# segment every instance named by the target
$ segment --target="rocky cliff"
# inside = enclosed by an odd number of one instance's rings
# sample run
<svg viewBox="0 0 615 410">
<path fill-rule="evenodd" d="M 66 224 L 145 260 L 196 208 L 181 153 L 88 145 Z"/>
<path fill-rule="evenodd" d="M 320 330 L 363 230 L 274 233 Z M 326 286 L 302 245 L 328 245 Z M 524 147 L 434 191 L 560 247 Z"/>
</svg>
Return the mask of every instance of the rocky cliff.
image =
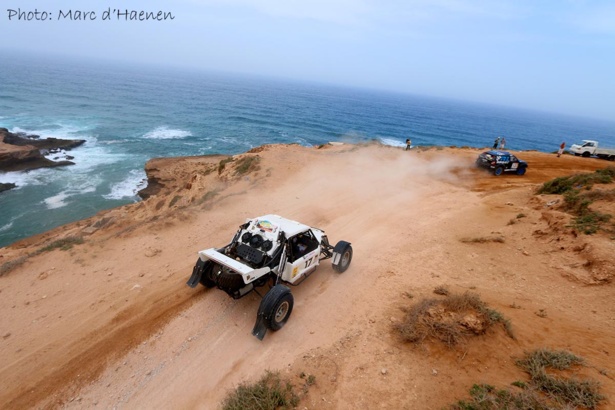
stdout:
<svg viewBox="0 0 615 410">
<path fill-rule="evenodd" d="M 45 155 L 61 150 L 69 150 L 85 143 L 85 140 L 68 140 L 53 138 L 42 138 L 36 135 L 29 135 L 9 132 L 6 128 L 0 128 L 0 172 L 17 171 L 21 171 L 47 167 L 53 167 L 69 165 L 75 164 L 69 160 L 54 161 L 45 157 Z M 13 188 L 15 184 L 4 184 L 0 191 Z"/>
</svg>

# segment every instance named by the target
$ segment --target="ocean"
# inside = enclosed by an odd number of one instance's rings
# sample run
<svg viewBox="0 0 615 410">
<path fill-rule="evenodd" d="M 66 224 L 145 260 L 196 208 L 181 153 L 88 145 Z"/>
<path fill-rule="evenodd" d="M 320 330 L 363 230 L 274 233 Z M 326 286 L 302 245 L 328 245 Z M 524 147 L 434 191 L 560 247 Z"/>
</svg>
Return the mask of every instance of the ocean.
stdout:
<svg viewBox="0 0 615 410">
<path fill-rule="evenodd" d="M 488 147 L 497 136 L 505 136 L 508 149 L 554 152 L 563 140 L 569 145 L 582 139 L 596 139 L 604 145 L 615 146 L 615 123 L 469 102 L 238 75 L 63 59 L 16 55 L 4 57 L 0 69 L 0 127 L 45 137 L 86 140 L 85 144 L 69 152 L 77 165 L 24 172 L 0 173 L 0 182 L 17 184 L 18 188 L 0 193 L 0 246 L 6 246 L 18 240 L 70 222 L 89 217 L 102 210 L 137 201 L 136 192 L 145 186 L 144 165 L 149 158 L 213 154 L 237 154 L 263 144 L 294 143 L 309 146 L 335 141 L 359 142 L 377 140 L 384 144 L 403 147 L 407 138 L 411 138 L 414 145 Z"/>
</svg>

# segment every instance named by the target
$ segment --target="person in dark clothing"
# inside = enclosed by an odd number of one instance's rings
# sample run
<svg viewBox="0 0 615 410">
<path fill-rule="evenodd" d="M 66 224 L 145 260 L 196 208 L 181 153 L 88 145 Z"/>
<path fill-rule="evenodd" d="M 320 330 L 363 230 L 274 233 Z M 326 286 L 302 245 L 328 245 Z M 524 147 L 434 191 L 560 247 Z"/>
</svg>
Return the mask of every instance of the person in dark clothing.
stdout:
<svg viewBox="0 0 615 410">
<path fill-rule="evenodd" d="M 558 157 L 562 156 L 561 155 L 564 151 L 566 143 L 564 142 L 562 142 L 558 151 L 557 156 Z"/>
</svg>

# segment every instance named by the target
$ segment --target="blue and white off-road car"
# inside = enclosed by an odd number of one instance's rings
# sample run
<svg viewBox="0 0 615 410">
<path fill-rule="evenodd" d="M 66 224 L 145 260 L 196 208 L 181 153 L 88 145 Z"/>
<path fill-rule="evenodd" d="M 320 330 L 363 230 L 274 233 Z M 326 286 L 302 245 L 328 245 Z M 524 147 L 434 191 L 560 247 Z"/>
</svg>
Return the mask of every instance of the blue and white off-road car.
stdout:
<svg viewBox="0 0 615 410">
<path fill-rule="evenodd" d="M 206 249 L 199 252 L 199 256 L 187 285 L 193 288 L 200 283 L 207 288 L 217 287 L 235 299 L 241 298 L 253 290 L 260 295 L 255 288 L 269 285 L 269 290 L 262 298 L 252 334 L 262 341 L 267 329 L 278 330 L 286 323 L 292 311 L 294 300 L 289 287 L 284 285 L 298 285 L 314 271 L 322 260 L 332 258 L 332 268 L 340 273 L 349 268 L 353 253 L 350 242 L 340 241 L 334 247 L 330 245 L 327 237 L 323 231 L 277 215 L 265 215 L 260 217 L 248 219 L 239 228 L 230 243 L 223 247 Z"/>
<path fill-rule="evenodd" d="M 492 150 L 480 153 L 476 161 L 476 166 L 490 170 L 494 175 L 499 176 L 506 172 L 509 173 L 514 173 L 518 175 L 524 175 L 528 166 L 527 162 L 519 159 L 514 155 L 506 151 Z"/>
</svg>

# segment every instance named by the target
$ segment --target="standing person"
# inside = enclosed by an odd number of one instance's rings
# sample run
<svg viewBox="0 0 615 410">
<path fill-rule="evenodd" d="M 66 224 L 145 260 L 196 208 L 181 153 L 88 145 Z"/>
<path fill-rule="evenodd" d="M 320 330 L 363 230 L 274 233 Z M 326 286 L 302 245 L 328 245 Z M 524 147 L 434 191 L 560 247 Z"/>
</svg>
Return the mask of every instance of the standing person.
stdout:
<svg viewBox="0 0 615 410">
<path fill-rule="evenodd" d="M 503 136 L 500 141 L 500 149 L 504 149 L 505 148 L 506 140 Z"/>
<path fill-rule="evenodd" d="M 405 150 L 409 150 L 411 147 L 411 141 L 410 139 L 406 139 L 406 146 Z"/>
<path fill-rule="evenodd" d="M 557 156 L 558 157 L 562 156 L 561 155 L 564 151 L 566 143 L 564 142 L 562 142 L 558 151 Z"/>
<path fill-rule="evenodd" d="M 500 137 L 497 137 L 494 142 L 493 147 L 493 149 L 497 149 L 500 141 Z"/>
</svg>

